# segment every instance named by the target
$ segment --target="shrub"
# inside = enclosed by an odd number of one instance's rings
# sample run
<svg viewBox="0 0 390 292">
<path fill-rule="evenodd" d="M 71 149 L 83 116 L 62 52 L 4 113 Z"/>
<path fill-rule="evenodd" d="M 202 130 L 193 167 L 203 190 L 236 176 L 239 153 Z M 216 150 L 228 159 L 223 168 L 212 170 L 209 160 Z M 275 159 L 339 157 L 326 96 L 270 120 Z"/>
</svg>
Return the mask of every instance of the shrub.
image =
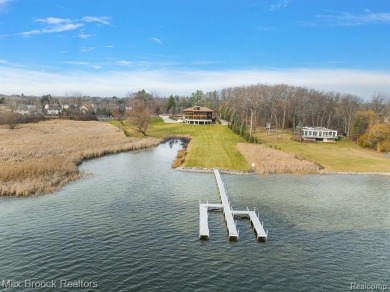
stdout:
<svg viewBox="0 0 390 292">
<path fill-rule="evenodd" d="M 379 143 L 378 143 L 377 147 L 377 151 L 382 152 L 390 152 L 390 141 L 384 141 Z"/>
<path fill-rule="evenodd" d="M 8 112 L 8 111 L 1 114 L 0 123 L 3 125 L 8 125 L 9 129 L 15 129 L 17 125 L 20 121 L 19 119 L 19 115 L 13 112 Z"/>
</svg>

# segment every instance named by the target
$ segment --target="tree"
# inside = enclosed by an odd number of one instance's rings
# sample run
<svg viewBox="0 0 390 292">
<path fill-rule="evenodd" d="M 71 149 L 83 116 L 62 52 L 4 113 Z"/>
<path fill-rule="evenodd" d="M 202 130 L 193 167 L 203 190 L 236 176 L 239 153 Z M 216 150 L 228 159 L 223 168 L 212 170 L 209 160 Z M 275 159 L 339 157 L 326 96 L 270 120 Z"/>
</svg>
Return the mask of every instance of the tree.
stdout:
<svg viewBox="0 0 390 292">
<path fill-rule="evenodd" d="M 138 99 L 138 100 L 134 99 L 131 104 L 132 108 L 128 115 L 130 120 L 135 127 L 136 130 L 140 132 L 145 136 L 146 136 L 146 132 L 150 123 L 151 119 L 151 113 L 152 113 L 149 107 L 147 107 L 143 101 Z"/>
<path fill-rule="evenodd" d="M 125 117 L 123 111 L 119 108 L 121 107 L 118 107 L 112 110 L 112 114 L 115 120 L 117 120 L 123 127 L 124 125 L 124 119 Z"/>
<path fill-rule="evenodd" d="M 194 93 L 192 93 L 191 100 L 191 106 L 202 105 L 203 105 L 204 97 L 204 93 L 202 92 L 204 91 L 198 90 Z"/>
<path fill-rule="evenodd" d="M 167 107 L 166 105 L 167 112 L 169 112 L 173 110 L 176 105 L 175 104 L 175 99 L 172 95 L 168 98 Z"/>
<path fill-rule="evenodd" d="M 384 114 L 386 110 L 385 100 L 386 100 L 385 96 L 384 96 L 380 94 L 376 94 L 372 96 L 370 107 L 374 112 L 375 114 L 377 124 L 378 123 L 382 121 Z"/>
<path fill-rule="evenodd" d="M 1 116 L 0 115 L 1 120 L 1 124 L 8 125 L 9 129 L 15 129 L 17 125 L 19 122 L 19 115 L 13 112 L 9 111 L 10 112 L 3 112 Z"/>
<path fill-rule="evenodd" d="M 144 105 L 144 106 L 151 107 L 152 102 L 153 100 L 153 96 L 145 91 L 146 90 L 141 90 L 133 94 L 133 99 L 141 101 Z"/>
<path fill-rule="evenodd" d="M 360 135 L 361 127 L 363 127 L 363 123 L 364 115 L 360 116 L 357 121 L 356 119 L 359 106 L 359 100 L 356 96 L 347 94 L 343 96 L 338 106 L 339 111 L 342 118 L 343 124 L 344 134 L 348 137 L 355 135 L 354 137 L 357 138 L 356 135 Z"/>
<path fill-rule="evenodd" d="M 46 106 L 44 105 L 50 104 L 51 100 L 52 100 L 52 96 L 49 94 L 45 95 L 44 94 L 40 100 L 40 104 L 41 102 L 42 109 Z"/>
</svg>

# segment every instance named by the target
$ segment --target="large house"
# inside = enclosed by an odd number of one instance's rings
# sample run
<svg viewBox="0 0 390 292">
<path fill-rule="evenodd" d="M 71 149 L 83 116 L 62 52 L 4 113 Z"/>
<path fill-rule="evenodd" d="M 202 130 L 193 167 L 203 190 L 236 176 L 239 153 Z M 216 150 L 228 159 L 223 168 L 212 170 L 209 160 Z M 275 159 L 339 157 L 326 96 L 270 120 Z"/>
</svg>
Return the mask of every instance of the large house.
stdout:
<svg viewBox="0 0 390 292">
<path fill-rule="evenodd" d="M 300 134 L 303 140 L 320 141 L 327 142 L 331 142 L 335 141 L 338 137 L 337 132 L 336 130 L 333 130 L 322 127 L 303 127 L 301 128 L 300 129 Z"/>
<path fill-rule="evenodd" d="M 210 109 L 206 107 L 194 106 L 195 107 L 188 108 L 184 110 L 184 122 L 187 124 L 209 124 L 213 123 L 213 111 Z"/>
</svg>

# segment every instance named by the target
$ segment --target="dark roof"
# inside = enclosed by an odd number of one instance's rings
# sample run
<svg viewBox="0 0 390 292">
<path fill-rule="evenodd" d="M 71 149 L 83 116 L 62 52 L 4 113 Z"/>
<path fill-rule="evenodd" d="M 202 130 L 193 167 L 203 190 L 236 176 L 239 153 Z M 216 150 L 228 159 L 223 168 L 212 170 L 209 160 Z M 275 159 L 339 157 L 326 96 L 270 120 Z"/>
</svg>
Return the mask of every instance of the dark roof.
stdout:
<svg viewBox="0 0 390 292">
<path fill-rule="evenodd" d="M 190 108 L 184 109 L 184 112 L 189 111 L 197 111 L 208 112 L 212 112 L 214 111 L 206 107 L 195 106 Z"/>
</svg>

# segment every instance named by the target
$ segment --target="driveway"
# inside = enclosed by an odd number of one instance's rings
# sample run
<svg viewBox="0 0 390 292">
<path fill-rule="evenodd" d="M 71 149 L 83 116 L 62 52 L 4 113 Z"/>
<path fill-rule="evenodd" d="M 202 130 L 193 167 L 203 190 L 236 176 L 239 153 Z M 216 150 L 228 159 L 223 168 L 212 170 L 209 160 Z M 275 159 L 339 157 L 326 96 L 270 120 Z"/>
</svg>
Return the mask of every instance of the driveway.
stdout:
<svg viewBox="0 0 390 292">
<path fill-rule="evenodd" d="M 182 123 L 182 120 L 181 122 L 179 121 L 175 121 L 177 120 L 170 119 L 168 115 L 161 115 L 158 117 L 161 117 L 165 123 Z"/>
</svg>

